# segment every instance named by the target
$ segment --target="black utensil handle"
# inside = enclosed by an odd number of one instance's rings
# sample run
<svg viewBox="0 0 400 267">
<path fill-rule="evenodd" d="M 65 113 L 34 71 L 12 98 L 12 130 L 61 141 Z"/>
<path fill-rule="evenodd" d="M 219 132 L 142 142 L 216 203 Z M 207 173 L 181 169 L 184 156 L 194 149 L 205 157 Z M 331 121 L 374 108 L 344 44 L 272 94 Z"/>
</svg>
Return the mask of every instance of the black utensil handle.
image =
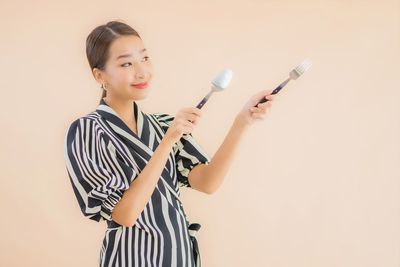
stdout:
<svg viewBox="0 0 400 267">
<path fill-rule="evenodd" d="M 204 97 L 199 103 L 196 107 L 197 108 L 201 109 L 208 100 L 207 97 Z M 186 142 L 186 141 L 184 138 L 182 141 L 183 146 L 185 146 Z M 186 136 L 189 134 L 184 134 L 182 135 Z M 189 120 L 189 121 L 193 123 L 193 121 Z"/>
<path fill-rule="evenodd" d="M 197 108 L 201 109 L 206 102 L 207 102 L 207 98 L 205 98 L 207 97 L 203 98 L 201 102 L 196 106 Z"/>
<path fill-rule="evenodd" d="M 258 104 L 263 103 L 269 101 L 269 100 L 265 98 L 265 96 L 253 107 L 257 107 Z M 273 95 L 271 94 L 276 94 L 284 87 L 279 86 L 270 94 Z"/>
<path fill-rule="evenodd" d="M 290 78 L 289 78 L 282 83 L 276 88 L 272 91 L 271 95 L 273 94 L 277 94 L 290 80 Z M 265 98 L 265 96 L 253 107 L 257 107 L 258 104 L 263 103 L 268 101 L 269 100 Z"/>
</svg>

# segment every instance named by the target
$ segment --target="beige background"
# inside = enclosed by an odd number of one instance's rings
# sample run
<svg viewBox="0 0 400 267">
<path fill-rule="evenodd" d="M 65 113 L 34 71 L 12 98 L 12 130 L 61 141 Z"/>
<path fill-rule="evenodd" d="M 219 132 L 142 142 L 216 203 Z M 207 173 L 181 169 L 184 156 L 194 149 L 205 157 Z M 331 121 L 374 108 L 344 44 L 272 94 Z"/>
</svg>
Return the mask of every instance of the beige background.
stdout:
<svg viewBox="0 0 400 267">
<path fill-rule="evenodd" d="M 304 76 L 288 85 L 279 95 L 266 119 L 253 125 L 242 141 L 237 155 L 222 187 L 212 196 L 188 189 L 181 191 L 189 219 L 201 223 L 202 228 L 198 234 L 203 266 L 343 267 L 400 266 L 400 122 L 399 117 L 400 1 L 269 1 L 265 0 L 241 1 L 55 1 L 0 1 L 1 98 L 1 211 L 0 266 L 96 266 L 105 226 L 86 219 L 80 213 L 64 164 L 64 137 L 67 127 L 74 119 L 91 111 L 97 106 L 100 96 L 99 86 L 91 76 L 85 53 L 85 38 L 94 27 L 113 19 L 123 19 L 142 35 L 155 69 L 150 96 L 138 103 L 145 112 L 176 112 L 179 108 L 196 105 L 209 90 L 210 81 L 222 68 L 232 68 L 234 76 L 228 90 L 213 96 L 203 109 L 204 116 L 194 133 L 211 156 L 216 152 L 230 126 L 235 115 L 252 94 L 263 89 L 272 89 L 287 77 L 288 72 L 305 58 L 310 58 L 315 65 Z"/>
</svg>

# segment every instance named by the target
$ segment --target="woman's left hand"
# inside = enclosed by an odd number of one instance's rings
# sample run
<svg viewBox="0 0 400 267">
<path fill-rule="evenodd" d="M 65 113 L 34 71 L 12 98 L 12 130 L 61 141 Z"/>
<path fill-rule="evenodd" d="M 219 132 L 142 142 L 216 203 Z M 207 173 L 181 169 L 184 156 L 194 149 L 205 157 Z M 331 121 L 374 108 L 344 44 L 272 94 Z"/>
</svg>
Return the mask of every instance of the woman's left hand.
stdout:
<svg viewBox="0 0 400 267">
<path fill-rule="evenodd" d="M 264 120 L 266 114 L 268 110 L 270 110 L 274 97 L 272 94 L 271 96 L 272 90 L 262 90 L 251 97 L 247 102 L 239 113 L 236 119 L 242 121 L 240 122 L 246 125 L 250 125 L 257 120 Z M 263 97 L 269 100 L 259 104 L 255 107 L 254 107 Z"/>
</svg>

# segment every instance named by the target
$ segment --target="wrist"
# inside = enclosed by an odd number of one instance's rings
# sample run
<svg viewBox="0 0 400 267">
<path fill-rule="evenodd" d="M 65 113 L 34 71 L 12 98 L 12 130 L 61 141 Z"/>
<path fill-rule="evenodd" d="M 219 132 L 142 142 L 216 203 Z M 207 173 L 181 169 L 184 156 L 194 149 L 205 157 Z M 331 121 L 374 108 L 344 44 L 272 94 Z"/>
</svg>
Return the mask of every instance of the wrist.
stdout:
<svg viewBox="0 0 400 267">
<path fill-rule="evenodd" d="M 246 129 L 247 129 L 250 124 L 246 118 L 240 113 L 238 114 L 237 114 L 234 120 L 234 122 L 235 128 Z"/>
<path fill-rule="evenodd" d="M 174 146 L 175 142 L 169 135 L 164 135 L 164 136 L 161 141 L 162 144 L 171 148 Z"/>
</svg>

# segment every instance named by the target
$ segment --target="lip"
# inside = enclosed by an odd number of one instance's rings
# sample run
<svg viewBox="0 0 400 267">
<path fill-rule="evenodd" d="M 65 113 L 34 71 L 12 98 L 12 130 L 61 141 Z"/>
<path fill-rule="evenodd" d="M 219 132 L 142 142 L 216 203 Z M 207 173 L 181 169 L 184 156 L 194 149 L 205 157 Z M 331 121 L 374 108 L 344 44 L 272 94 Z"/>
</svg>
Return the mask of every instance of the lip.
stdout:
<svg viewBox="0 0 400 267">
<path fill-rule="evenodd" d="M 144 89 L 148 87 L 148 83 L 146 82 L 142 83 L 136 84 L 131 84 L 131 86 L 132 86 L 139 89 Z"/>
</svg>

